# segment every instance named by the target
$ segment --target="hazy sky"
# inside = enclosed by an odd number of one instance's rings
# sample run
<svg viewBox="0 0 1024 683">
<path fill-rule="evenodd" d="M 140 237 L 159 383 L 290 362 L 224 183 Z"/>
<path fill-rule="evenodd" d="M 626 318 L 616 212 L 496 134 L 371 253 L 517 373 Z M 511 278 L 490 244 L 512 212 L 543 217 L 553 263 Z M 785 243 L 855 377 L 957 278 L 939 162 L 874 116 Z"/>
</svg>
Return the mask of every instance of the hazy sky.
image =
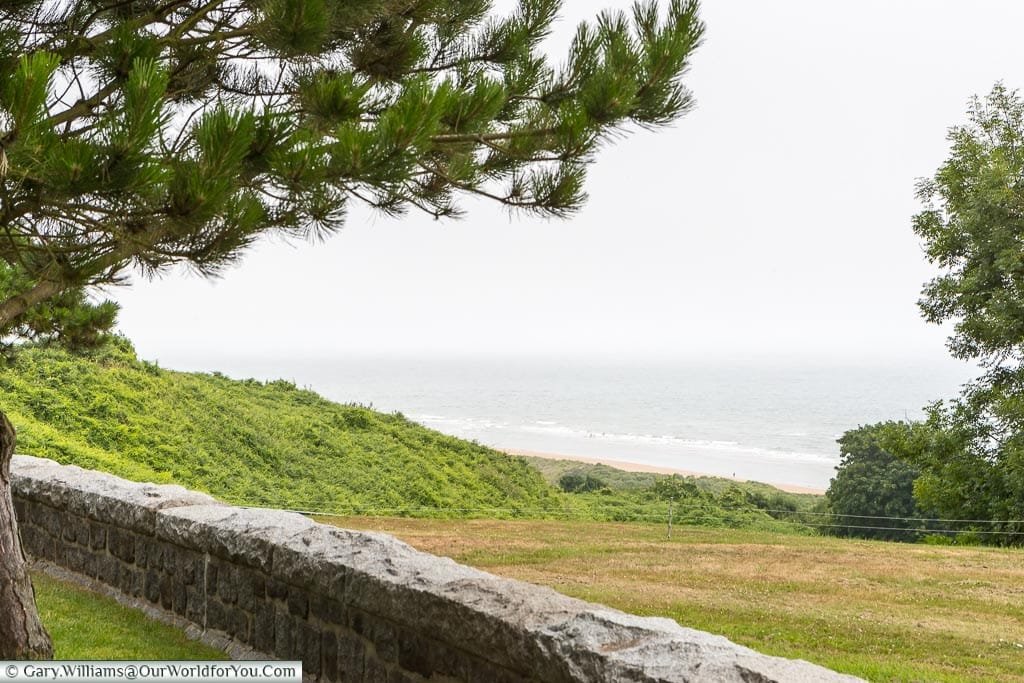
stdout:
<svg viewBox="0 0 1024 683">
<path fill-rule="evenodd" d="M 435 222 L 419 214 L 393 221 L 356 208 L 346 229 L 323 244 L 263 243 L 223 278 L 212 282 L 178 274 L 113 292 L 123 306 L 121 327 L 143 354 L 171 366 L 235 353 L 289 356 L 380 352 L 605 354 L 698 356 L 780 354 L 943 357 L 944 332 L 921 321 L 915 302 L 929 271 L 910 226 L 915 178 L 931 174 L 947 155 L 946 129 L 965 120 L 967 100 L 1002 79 L 1011 89 L 1024 85 L 1024 2 L 751 2 L 704 0 L 707 38 L 686 81 L 697 97 L 698 108 L 667 131 L 636 133 L 601 152 L 589 180 L 590 203 L 571 221 L 546 221 L 509 214 L 485 203 L 469 202 L 470 214 L 460 222 Z M 625 0 L 568 0 L 551 49 L 557 55 L 576 23 L 604 7 L 629 7 Z"/>
</svg>

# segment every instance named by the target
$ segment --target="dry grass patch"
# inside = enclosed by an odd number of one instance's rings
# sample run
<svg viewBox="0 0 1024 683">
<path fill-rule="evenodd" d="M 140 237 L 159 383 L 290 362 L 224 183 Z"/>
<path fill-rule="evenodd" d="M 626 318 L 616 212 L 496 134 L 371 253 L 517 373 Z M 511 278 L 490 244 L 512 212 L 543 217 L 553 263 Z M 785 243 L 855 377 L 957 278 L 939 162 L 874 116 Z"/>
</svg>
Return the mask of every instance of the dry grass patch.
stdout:
<svg viewBox="0 0 1024 683">
<path fill-rule="evenodd" d="M 993 680 L 1024 681 L 1024 553 L 1020 550 L 923 546 L 706 528 L 678 528 L 670 541 L 660 525 L 541 521 L 465 521 L 375 518 L 330 519 L 339 526 L 388 532 L 425 551 L 446 556 L 494 573 L 552 587 L 564 593 L 643 615 L 668 616 L 687 626 L 724 634 L 735 641 L 767 653 L 805 659 L 874 680 L 925 681 Z"/>
</svg>

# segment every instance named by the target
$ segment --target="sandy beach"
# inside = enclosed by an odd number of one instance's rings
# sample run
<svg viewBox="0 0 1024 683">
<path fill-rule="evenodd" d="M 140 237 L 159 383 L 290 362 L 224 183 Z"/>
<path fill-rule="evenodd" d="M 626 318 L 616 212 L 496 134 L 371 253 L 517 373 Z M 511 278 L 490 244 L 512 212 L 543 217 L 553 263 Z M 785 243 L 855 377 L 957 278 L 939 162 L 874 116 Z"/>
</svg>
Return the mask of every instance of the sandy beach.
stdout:
<svg viewBox="0 0 1024 683">
<path fill-rule="evenodd" d="M 630 472 L 647 472 L 659 474 L 676 474 L 693 477 L 713 477 L 743 481 L 751 481 L 745 479 L 688 470 L 663 467 L 612 459 L 597 458 L 585 456 L 542 452 L 507 448 L 501 450 L 510 455 L 526 456 L 557 460 L 568 460 L 591 464 L 600 464 Z M 791 493 L 823 495 L 825 491 L 822 489 L 775 482 L 762 482 Z"/>
</svg>

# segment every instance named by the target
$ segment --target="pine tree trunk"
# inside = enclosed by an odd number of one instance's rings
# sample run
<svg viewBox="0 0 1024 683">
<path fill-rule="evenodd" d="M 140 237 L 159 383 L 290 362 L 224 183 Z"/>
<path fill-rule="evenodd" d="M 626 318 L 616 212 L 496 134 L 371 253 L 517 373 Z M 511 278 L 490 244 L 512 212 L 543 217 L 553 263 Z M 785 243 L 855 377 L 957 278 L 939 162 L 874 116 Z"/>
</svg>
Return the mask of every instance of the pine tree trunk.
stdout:
<svg viewBox="0 0 1024 683">
<path fill-rule="evenodd" d="M 15 519 L 10 484 L 10 463 L 15 449 L 15 430 L 4 414 L 0 411 L 0 659 L 50 659 L 53 654 L 51 640 L 40 621 L 35 602 L 35 596 Z"/>
</svg>

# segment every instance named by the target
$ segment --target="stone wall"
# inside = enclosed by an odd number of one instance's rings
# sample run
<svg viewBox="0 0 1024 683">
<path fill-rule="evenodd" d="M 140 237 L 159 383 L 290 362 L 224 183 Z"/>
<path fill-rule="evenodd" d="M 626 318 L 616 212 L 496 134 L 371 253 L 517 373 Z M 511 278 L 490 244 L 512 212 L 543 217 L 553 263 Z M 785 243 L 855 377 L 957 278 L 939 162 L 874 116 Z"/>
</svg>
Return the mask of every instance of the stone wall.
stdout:
<svg viewBox="0 0 1024 683">
<path fill-rule="evenodd" d="M 26 550 L 46 566 L 64 568 L 83 581 L 102 584 L 124 601 L 150 608 L 233 651 L 302 661 L 306 676 L 325 681 L 408 683 L 430 680 L 505 683 L 525 681 L 828 681 L 855 680 L 807 663 L 764 656 L 717 636 L 684 628 L 667 619 L 643 618 L 569 598 L 545 588 L 501 578 L 417 551 L 390 536 L 332 528 L 293 513 L 232 507 L 180 487 L 133 483 L 113 476 L 19 455 L 12 465 L 15 505 Z"/>
</svg>

